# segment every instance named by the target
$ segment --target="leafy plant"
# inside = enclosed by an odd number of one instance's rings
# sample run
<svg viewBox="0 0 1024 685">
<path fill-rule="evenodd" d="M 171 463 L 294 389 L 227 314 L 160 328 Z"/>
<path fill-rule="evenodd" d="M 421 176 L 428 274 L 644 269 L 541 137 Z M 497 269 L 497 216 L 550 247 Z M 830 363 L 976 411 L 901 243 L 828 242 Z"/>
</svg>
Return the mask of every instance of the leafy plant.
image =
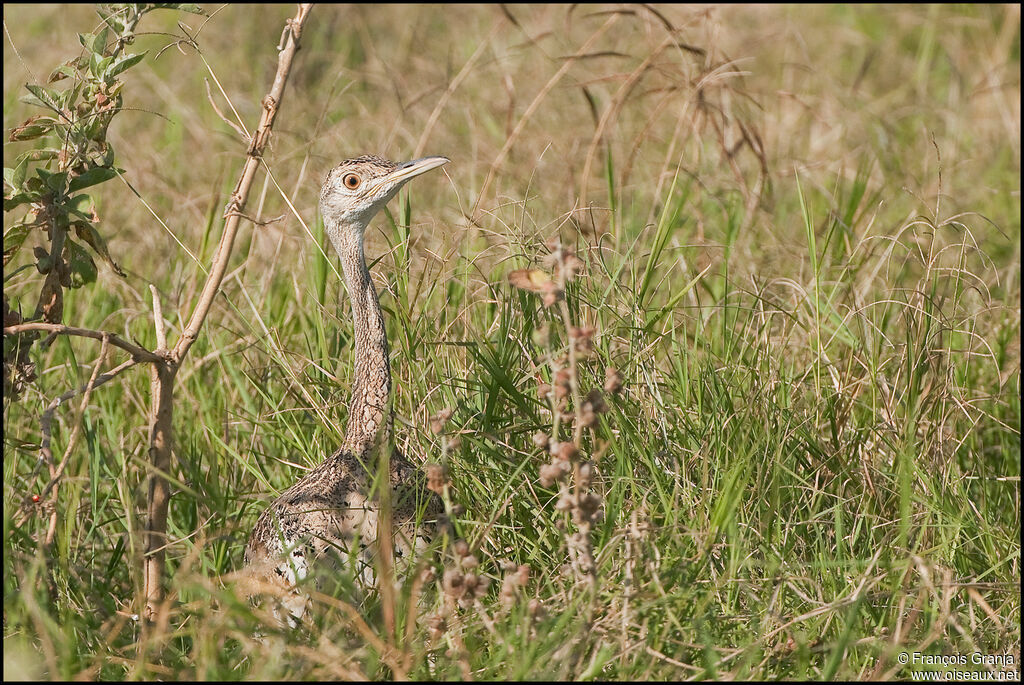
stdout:
<svg viewBox="0 0 1024 685">
<path fill-rule="evenodd" d="M 35 142 L 35 147 L 17 156 L 13 166 L 4 168 L 4 212 L 18 212 L 22 215 L 5 226 L 3 263 L 5 268 L 35 230 L 45 233 L 48 246 L 34 248 L 35 268 L 45 276 L 36 309 L 27 320 L 58 324 L 63 320 L 63 289 L 78 288 L 95 281 L 98 272 L 94 257 L 104 260 L 120 277 L 125 275 L 111 255 L 98 226 L 102 222 L 92 197 L 83 191 L 113 179 L 124 170 L 117 167 L 115 151 L 107 139 L 107 131 L 115 116 L 123 109 L 123 73 L 141 61 L 147 53 L 127 51 L 135 40 L 135 29 L 144 15 L 156 9 L 166 8 L 205 15 L 197 5 L 168 3 L 98 5 L 96 11 L 104 25 L 97 33 L 78 34 L 84 53 L 57 66 L 49 75 L 46 85 L 26 84 L 22 101 L 44 110 L 10 131 L 10 142 Z M 34 377 L 27 353 L 39 332 L 31 332 L 5 339 L 4 354 L 5 391 L 16 393 Z M 22 323 L 22 314 L 12 311 L 4 294 L 4 326 Z M 54 85 L 64 81 L 68 86 L 62 89 Z"/>
</svg>

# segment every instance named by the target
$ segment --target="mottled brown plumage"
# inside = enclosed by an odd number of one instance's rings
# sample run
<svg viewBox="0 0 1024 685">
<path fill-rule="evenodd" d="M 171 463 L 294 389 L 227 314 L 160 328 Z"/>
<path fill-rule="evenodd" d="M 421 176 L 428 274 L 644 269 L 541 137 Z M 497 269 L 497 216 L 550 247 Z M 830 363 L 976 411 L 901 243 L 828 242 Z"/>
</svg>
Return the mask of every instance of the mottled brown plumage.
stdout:
<svg viewBox="0 0 1024 685">
<path fill-rule="evenodd" d="M 320 207 L 329 238 L 340 256 L 354 319 L 354 376 L 347 428 L 342 447 L 274 500 L 260 516 L 249 537 L 243 561 L 256 578 L 281 588 L 285 597 L 284 605 L 293 618 L 302 617 L 306 599 L 293 589 L 311 570 L 312 564 L 327 561 L 336 568 L 357 559 L 357 576 L 372 583 L 372 564 L 377 531 L 377 503 L 370 499 L 370 488 L 376 468 L 377 444 L 388 444 L 381 439 L 383 431 L 390 432 L 392 423 L 388 405 L 391 381 L 386 333 L 380 305 L 366 264 L 363 249 L 364 232 L 369 222 L 407 180 L 450 161 L 443 157 L 429 157 L 399 164 L 372 155 L 346 160 L 329 173 L 321 191 Z M 427 490 L 422 472 L 395 450 L 389 461 L 395 557 L 398 564 L 428 542 L 443 507 L 437 495 Z"/>
</svg>

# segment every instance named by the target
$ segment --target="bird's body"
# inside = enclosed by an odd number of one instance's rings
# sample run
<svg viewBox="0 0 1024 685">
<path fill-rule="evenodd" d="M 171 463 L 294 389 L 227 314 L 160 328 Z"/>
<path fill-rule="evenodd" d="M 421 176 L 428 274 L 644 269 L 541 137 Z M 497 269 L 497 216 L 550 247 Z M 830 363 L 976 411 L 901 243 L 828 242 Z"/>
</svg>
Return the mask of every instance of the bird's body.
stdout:
<svg viewBox="0 0 1024 685">
<path fill-rule="evenodd" d="M 444 157 L 430 157 L 398 164 L 374 156 L 347 160 L 330 172 L 321 191 L 320 206 L 327 232 L 340 257 L 351 302 L 354 322 L 354 377 L 344 446 L 279 496 L 260 516 L 247 541 L 244 564 L 262 580 L 286 591 L 285 606 L 293 618 L 302 617 L 306 597 L 294 591 L 294 586 L 311 572 L 313 564 L 327 562 L 335 568 L 357 563 L 356 576 L 372 583 L 372 562 L 376 546 L 378 505 L 372 497 L 372 485 L 377 469 L 382 433 L 391 431 L 391 417 L 388 405 L 391 382 L 388 345 L 381 308 L 363 254 L 364 230 L 377 211 L 411 178 L 448 162 Z M 389 460 L 389 479 L 393 517 L 394 555 L 399 563 L 428 542 L 443 507 L 438 496 L 427 490 L 422 472 L 395 450 Z"/>
</svg>

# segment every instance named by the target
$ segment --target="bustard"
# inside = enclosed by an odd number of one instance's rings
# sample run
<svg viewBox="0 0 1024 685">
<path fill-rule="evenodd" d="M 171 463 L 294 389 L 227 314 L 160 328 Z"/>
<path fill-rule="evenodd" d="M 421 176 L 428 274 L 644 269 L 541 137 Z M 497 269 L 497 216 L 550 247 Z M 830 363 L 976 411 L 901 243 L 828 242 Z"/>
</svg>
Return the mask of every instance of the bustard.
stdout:
<svg viewBox="0 0 1024 685">
<path fill-rule="evenodd" d="M 306 577 L 315 563 L 327 556 L 338 566 L 354 560 L 360 565 L 355 576 L 372 583 L 372 566 L 377 530 L 377 506 L 370 496 L 371 481 L 376 471 L 375 448 L 382 431 L 391 431 L 392 419 L 388 405 L 391 383 L 388 343 L 381 309 L 364 256 L 364 232 L 371 219 L 410 179 L 451 161 L 437 155 L 398 164 L 372 155 L 344 161 L 327 175 L 318 201 L 328 236 L 340 256 L 354 320 L 354 374 L 347 427 L 342 447 L 279 496 L 259 517 L 248 539 L 243 560 L 251 574 L 282 589 L 290 625 L 305 612 L 306 596 L 294 590 L 296 583 Z M 395 557 L 402 557 L 424 547 L 444 506 L 437 495 L 426 490 L 423 473 L 395 450 L 390 459 Z"/>
</svg>

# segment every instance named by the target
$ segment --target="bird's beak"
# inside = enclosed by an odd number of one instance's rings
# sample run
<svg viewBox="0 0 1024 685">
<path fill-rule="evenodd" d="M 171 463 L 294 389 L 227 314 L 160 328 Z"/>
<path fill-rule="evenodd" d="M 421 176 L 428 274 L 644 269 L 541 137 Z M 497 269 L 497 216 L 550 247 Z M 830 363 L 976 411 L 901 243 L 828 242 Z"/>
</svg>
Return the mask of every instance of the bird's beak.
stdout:
<svg viewBox="0 0 1024 685">
<path fill-rule="evenodd" d="M 392 172 L 385 178 L 389 182 L 404 182 L 414 177 L 450 162 L 450 159 L 442 156 L 430 156 L 402 163 Z"/>
</svg>

